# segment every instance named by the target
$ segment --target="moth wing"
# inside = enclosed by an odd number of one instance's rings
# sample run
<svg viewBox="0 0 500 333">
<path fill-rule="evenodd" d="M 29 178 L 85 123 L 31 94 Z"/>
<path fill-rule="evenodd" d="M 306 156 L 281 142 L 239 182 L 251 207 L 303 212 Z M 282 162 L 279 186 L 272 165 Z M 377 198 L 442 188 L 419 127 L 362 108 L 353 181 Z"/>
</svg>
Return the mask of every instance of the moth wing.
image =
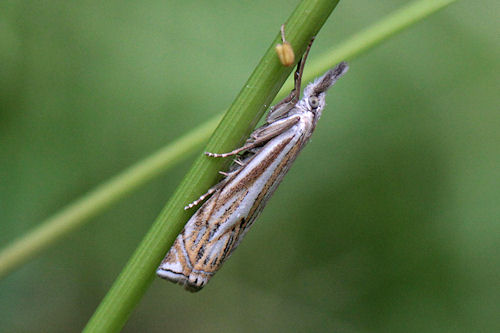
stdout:
<svg viewBox="0 0 500 333">
<path fill-rule="evenodd" d="M 246 188 L 236 192 L 232 192 L 230 197 L 224 198 L 220 198 L 225 195 L 223 188 L 212 196 L 186 224 L 185 231 L 182 236 L 186 247 L 186 251 L 189 261 L 192 265 L 194 270 L 214 274 L 235 248 L 234 246 L 239 239 L 246 226 L 244 216 L 238 217 L 234 212 L 245 198 L 247 192 Z"/>
<path fill-rule="evenodd" d="M 234 249 L 239 241 L 245 226 L 240 223 L 235 223 L 228 217 L 223 224 L 226 213 L 221 217 L 220 211 L 227 208 L 220 205 L 221 190 L 217 190 L 188 221 L 157 270 L 157 274 L 161 277 L 184 286 L 185 289 L 194 292 L 200 290 L 216 272 Z M 232 211 L 238 207 L 239 203 L 244 197 L 244 193 L 233 196 L 234 200 L 228 205 L 228 211 Z"/>
</svg>

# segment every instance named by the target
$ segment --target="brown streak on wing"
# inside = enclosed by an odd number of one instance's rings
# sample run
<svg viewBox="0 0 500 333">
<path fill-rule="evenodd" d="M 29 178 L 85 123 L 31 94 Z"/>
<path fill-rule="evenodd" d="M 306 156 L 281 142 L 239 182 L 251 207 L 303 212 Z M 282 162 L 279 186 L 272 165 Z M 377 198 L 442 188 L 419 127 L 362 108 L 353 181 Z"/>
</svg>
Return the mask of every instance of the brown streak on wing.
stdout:
<svg viewBox="0 0 500 333">
<path fill-rule="evenodd" d="M 208 273 L 215 273 L 229 254 L 234 250 L 234 246 L 239 242 L 240 236 L 247 226 L 247 223 L 253 222 L 253 215 L 266 195 L 266 193 L 280 175 L 282 168 L 286 166 L 290 159 L 296 155 L 296 150 L 301 148 L 297 146 L 293 147 L 287 154 L 282 162 L 278 166 L 255 201 L 248 217 L 241 223 L 235 225 L 229 232 L 230 234 L 221 249 L 221 253 L 214 259 L 207 257 L 211 255 L 210 250 L 216 242 L 220 242 L 222 237 L 227 236 L 227 234 L 222 235 L 216 239 L 209 239 L 212 230 L 222 225 L 233 215 L 235 211 L 248 194 L 248 190 L 253 184 L 267 169 L 276 159 L 293 138 L 291 136 L 279 144 L 271 151 L 261 163 L 241 179 L 231 192 L 223 195 L 224 190 L 229 182 L 216 192 L 199 210 L 195 215 L 197 215 L 194 224 L 194 231 L 187 239 L 184 234 L 182 238 L 185 248 L 187 255 L 187 259 L 182 251 L 178 251 L 180 258 L 185 259 L 186 262 L 182 262 L 183 267 L 187 266 L 191 267 L 190 271 L 200 271 Z M 211 218 L 214 212 L 219 211 L 228 200 L 236 195 L 238 197 L 217 221 L 217 224 L 210 225 Z M 200 232 L 204 231 L 202 237 L 196 242 Z"/>
<path fill-rule="evenodd" d="M 189 254 L 193 263 L 194 269 L 209 272 L 214 272 L 220 267 L 218 266 L 209 265 L 210 259 L 209 257 L 211 254 L 210 250 L 206 251 L 201 249 L 211 249 L 224 235 L 214 239 L 209 239 L 211 232 L 216 225 L 215 224 L 208 227 L 199 243 L 199 245 L 193 252 Z M 240 194 L 238 198 L 224 213 L 217 222 L 217 228 L 219 224 L 223 225 L 233 214 L 234 212 L 245 198 L 249 191 L 247 190 Z M 236 234 L 236 239 L 240 232 L 240 228 L 239 225 L 230 230 L 231 232 Z M 233 245 L 229 242 L 230 238 L 228 238 L 223 248 L 226 248 Z M 224 261 L 225 254 L 218 256 L 220 259 L 218 262 Z"/>
<path fill-rule="evenodd" d="M 235 190 L 237 191 L 239 188 L 244 186 L 246 188 L 250 187 L 260 176 L 274 161 L 279 155 L 286 145 L 291 141 L 293 137 L 291 137 L 282 142 L 276 146 L 273 151 L 269 154 L 267 156 L 259 165 L 259 167 L 255 168 L 244 177 L 239 183 Z"/>
<path fill-rule="evenodd" d="M 193 231 L 191 235 L 187 236 L 186 233 L 186 227 L 181 234 L 182 242 L 185 248 L 185 252 L 186 256 L 181 252 L 182 257 L 184 257 L 191 267 L 194 267 L 197 260 L 197 255 L 203 245 L 203 239 L 209 234 L 210 226 L 209 222 L 212 215 L 217 206 L 218 198 L 221 192 L 217 191 L 208 201 L 203 204 L 197 212 L 193 216 L 194 220 Z M 197 243 L 196 240 L 201 232 L 202 228 L 206 228 L 202 237 Z"/>
<path fill-rule="evenodd" d="M 280 164 L 276 168 L 271 176 L 266 183 L 264 187 L 256 199 L 248 215 L 248 222 L 250 225 L 260 213 L 266 200 L 265 199 L 269 198 L 273 194 L 270 189 L 276 181 L 280 181 L 287 172 L 289 167 L 293 162 L 300 151 L 302 147 L 302 144 L 297 144 L 287 153 Z"/>
</svg>

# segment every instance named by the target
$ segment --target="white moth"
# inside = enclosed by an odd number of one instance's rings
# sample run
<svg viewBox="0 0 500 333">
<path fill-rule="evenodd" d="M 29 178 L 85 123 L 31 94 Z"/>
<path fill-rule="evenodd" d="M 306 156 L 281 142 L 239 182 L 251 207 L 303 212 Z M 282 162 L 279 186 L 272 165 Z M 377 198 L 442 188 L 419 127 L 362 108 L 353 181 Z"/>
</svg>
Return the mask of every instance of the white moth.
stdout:
<svg viewBox="0 0 500 333">
<path fill-rule="evenodd" d="M 205 153 L 212 157 L 225 157 L 240 154 L 228 173 L 220 172 L 226 177 L 197 200 L 184 208 L 189 209 L 212 195 L 189 220 L 158 268 L 157 273 L 160 277 L 183 285 L 185 289 L 193 292 L 198 291 L 205 285 L 237 247 L 279 184 L 298 154 L 308 141 L 325 106 L 325 93 L 348 69 L 347 63 L 342 62 L 306 87 L 303 98 L 299 100 L 301 80 L 304 65 L 311 43 L 295 71 L 295 87 L 289 96 L 270 109 L 264 125 L 254 131 L 244 146 L 225 154 Z"/>
</svg>

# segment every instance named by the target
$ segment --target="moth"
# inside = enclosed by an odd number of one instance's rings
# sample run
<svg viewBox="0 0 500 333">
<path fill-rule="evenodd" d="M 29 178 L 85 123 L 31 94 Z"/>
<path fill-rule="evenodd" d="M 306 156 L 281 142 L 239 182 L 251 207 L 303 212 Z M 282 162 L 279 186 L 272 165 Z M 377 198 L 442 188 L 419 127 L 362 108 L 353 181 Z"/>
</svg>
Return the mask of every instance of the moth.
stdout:
<svg viewBox="0 0 500 333">
<path fill-rule="evenodd" d="M 210 189 L 198 199 L 184 208 L 189 209 L 211 196 L 189 220 L 158 268 L 157 273 L 160 277 L 182 285 L 187 291 L 196 292 L 203 288 L 238 246 L 244 236 L 252 225 L 306 143 L 313 132 L 324 108 L 326 92 L 348 69 L 348 64 L 342 62 L 309 85 L 304 89 L 303 98 L 299 99 L 304 65 L 312 43 L 312 39 L 303 57 L 298 63 L 294 76 L 294 88 L 288 96 L 271 108 L 266 118 L 265 124 L 255 130 L 243 146 L 227 153 L 204 153 L 210 157 L 221 158 L 232 156 L 237 156 L 228 172 L 220 172 L 225 178 Z"/>
</svg>

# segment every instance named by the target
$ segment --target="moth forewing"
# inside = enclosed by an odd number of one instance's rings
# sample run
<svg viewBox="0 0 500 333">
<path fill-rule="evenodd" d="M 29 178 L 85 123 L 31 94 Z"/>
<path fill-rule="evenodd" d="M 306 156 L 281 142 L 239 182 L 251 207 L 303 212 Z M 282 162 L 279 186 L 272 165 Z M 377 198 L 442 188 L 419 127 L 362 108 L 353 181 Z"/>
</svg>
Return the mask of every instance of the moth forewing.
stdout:
<svg viewBox="0 0 500 333">
<path fill-rule="evenodd" d="M 253 132 L 243 147 L 224 154 L 206 153 L 210 157 L 225 157 L 243 153 L 243 159 L 234 164 L 224 179 L 196 201 L 186 207 L 190 208 L 211 193 L 211 196 L 188 221 L 157 270 L 159 276 L 182 285 L 188 291 L 198 291 L 206 284 L 236 248 L 277 187 L 295 159 L 310 137 L 325 105 L 325 93 L 347 70 L 347 63 L 341 63 L 306 87 L 303 98 L 298 100 L 299 86 L 287 98 L 277 104 L 280 108 L 272 108 L 265 124 Z M 304 61 L 298 65 L 295 84 L 300 85 Z M 273 110 L 280 113 L 273 115 Z"/>
</svg>

